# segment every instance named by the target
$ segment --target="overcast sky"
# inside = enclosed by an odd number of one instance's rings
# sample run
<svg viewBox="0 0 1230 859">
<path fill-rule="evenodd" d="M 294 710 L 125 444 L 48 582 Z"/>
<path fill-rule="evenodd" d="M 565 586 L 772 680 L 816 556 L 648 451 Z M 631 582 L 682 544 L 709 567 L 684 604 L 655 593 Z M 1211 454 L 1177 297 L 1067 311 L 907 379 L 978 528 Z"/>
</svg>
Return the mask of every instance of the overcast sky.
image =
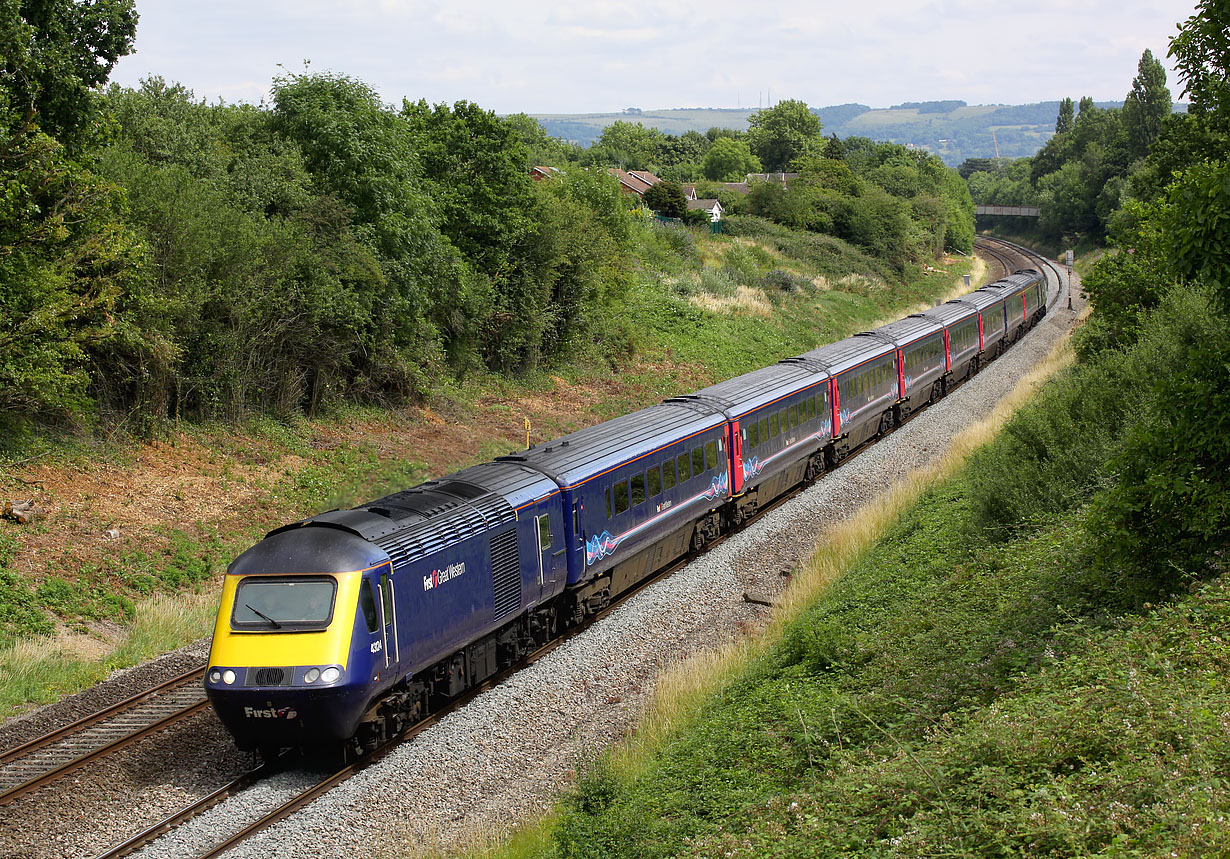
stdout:
<svg viewBox="0 0 1230 859">
<path fill-rule="evenodd" d="M 501 113 L 569 113 L 681 107 L 754 107 L 792 97 L 818 107 L 854 101 L 881 108 L 905 101 L 961 99 L 971 104 L 1026 103 L 1089 95 L 1098 100 L 1121 100 L 1130 88 L 1140 55 L 1147 47 L 1166 63 L 1171 91 L 1177 97 L 1181 88 L 1165 55 L 1177 23 L 1194 13 L 1195 0 L 911 0 L 749 2 L 745 0 L 531 0 L 423 2 L 416 0 L 136 0 L 140 16 L 135 53 L 119 61 L 111 80 L 130 86 L 153 74 L 188 86 L 200 99 L 261 102 L 275 75 L 309 68 L 357 77 L 377 89 L 388 103 L 424 98 L 432 103 L 468 100 Z"/>
</svg>

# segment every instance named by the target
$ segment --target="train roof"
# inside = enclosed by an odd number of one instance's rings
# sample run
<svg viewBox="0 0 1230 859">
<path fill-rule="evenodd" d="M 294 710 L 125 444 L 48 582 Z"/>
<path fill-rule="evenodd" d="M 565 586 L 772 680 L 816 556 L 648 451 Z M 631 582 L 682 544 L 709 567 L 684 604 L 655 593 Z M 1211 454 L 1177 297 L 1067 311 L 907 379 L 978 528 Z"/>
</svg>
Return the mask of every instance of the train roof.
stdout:
<svg viewBox="0 0 1230 859">
<path fill-rule="evenodd" d="M 948 328 L 974 315 L 977 311 L 977 307 L 963 298 L 959 298 L 930 308 L 917 315 L 932 319 Z"/>
<path fill-rule="evenodd" d="M 667 402 L 625 415 L 498 459 L 502 462 L 523 463 L 550 476 L 562 487 L 575 486 L 605 471 L 646 455 L 660 448 L 723 424 L 726 418 L 715 407 L 699 402 Z"/>
<path fill-rule="evenodd" d="M 892 340 L 897 347 L 901 348 L 929 335 L 942 334 L 943 326 L 940 322 L 921 315 L 913 315 L 877 328 L 871 333 L 877 333 Z"/>
<path fill-rule="evenodd" d="M 972 304 L 979 312 L 1005 300 L 1004 293 L 993 284 L 980 288 L 958 300 Z"/>
<path fill-rule="evenodd" d="M 785 359 L 782 363 L 801 364 L 826 371 L 831 375 L 835 375 L 867 361 L 894 352 L 896 347 L 886 339 L 876 333 L 863 333 L 810 351 L 801 355 Z"/>
<path fill-rule="evenodd" d="M 272 531 L 267 540 L 298 529 L 302 540 L 310 541 L 318 538 L 304 534 L 302 528 L 348 532 L 383 549 L 398 566 L 516 519 L 516 508 L 559 490 L 553 481 L 533 469 L 513 463 L 494 462 L 482 464 L 381 498 L 352 509 L 330 511 Z"/>
<path fill-rule="evenodd" d="M 990 286 L 999 288 L 1006 293 L 1012 293 L 1028 287 L 1044 279 L 1039 271 L 1032 269 L 1022 269 L 995 282 Z"/>
<path fill-rule="evenodd" d="M 733 419 L 784 397 L 822 383 L 829 378 L 829 373 L 817 367 L 800 364 L 776 364 L 721 382 L 688 395 L 672 398 L 666 402 L 681 402 L 694 401 L 708 404 L 720 410 Z"/>
</svg>

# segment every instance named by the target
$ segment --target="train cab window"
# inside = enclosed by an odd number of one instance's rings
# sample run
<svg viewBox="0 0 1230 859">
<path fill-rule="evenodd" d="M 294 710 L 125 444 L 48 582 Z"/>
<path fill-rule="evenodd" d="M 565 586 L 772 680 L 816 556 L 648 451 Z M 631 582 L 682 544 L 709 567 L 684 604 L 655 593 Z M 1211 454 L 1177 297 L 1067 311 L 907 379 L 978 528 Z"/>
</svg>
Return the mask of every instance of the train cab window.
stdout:
<svg viewBox="0 0 1230 859">
<path fill-rule="evenodd" d="M 646 488 L 645 475 L 642 473 L 634 476 L 631 480 L 631 505 L 635 507 L 646 500 Z"/>
<path fill-rule="evenodd" d="M 690 461 L 689 454 L 685 453 L 677 458 L 679 483 L 682 483 L 691 478 Z"/>
<path fill-rule="evenodd" d="M 662 464 L 663 483 L 664 489 L 668 490 L 674 488 L 676 484 L 676 473 L 675 460 L 669 459 Z"/>
<path fill-rule="evenodd" d="M 712 470 L 716 469 L 718 464 L 717 447 L 716 443 L 711 441 L 705 445 L 705 456 L 707 469 Z"/>
<path fill-rule="evenodd" d="M 380 578 L 380 587 L 383 598 L 384 616 L 385 625 L 387 626 L 392 623 L 394 612 L 392 587 L 387 573 L 381 573 Z"/>
<path fill-rule="evenodd" d="M 694 476 L 700 476 L 705 470 L 705 456 L 702 448 L 697 448 L 692 451 L 692 472 Z"/>
<path fill-rule="evenodd" d="M 662 490 L 661 470 L 657 465 L 648 470 L 647 474 L 648 486 L 648 495 L 651 497 L 657 496 Z"/>
<path fill-rule="evenodd" d="M 613 512 L 610 487 L 607 487 L 605 491 L 605 497 L 607 518 L 609 519 L 613 516 Z"/>
<path fill-rule="evenodd" d="M 776 412 L 770 416 L 769 421 L 770 436 L 774 438 L 778 437 L 780 433 L 779 416 Z"/>
<path fill-rule="evenodd" d="M 239 630 L 282 631 L 286 632 L 322 629 L 327 627 L 332 618 L 337 586 L 336 580 L 328 576 L 298 577 L 280 577 L 250 576 L 242 579 L 237 587 L 231 621 L 232 628 Z"/>
<path fill-rule="evenodd" d="M 754 448 L 759 445 L 760 441 L 759 424 L 756 422 L 752 422 L 746 430 L 747 435 L 748 445 L 750 448 Z"/>
<path fill-rule="evenodd" d="M 799 422 L 798 407 L 797 405 L 791 405 L 789 408 L 789 416 L 790 426 L 792 429 L 797 427 Z"/>
<path fill-rule="evenodd" d="M 364 580 L 361 585 L 359 601 L 368 633 L 376 633 L 379 627 L 375 600 L 372 591 L 371 580 Z"/>
<path fill-rule="evenodd" d="M 537 517 L 539 537 L 539 545 L 540 551 L 545 551 L 552 546 L 552 536 L 550 528 L 549 517 L 546 513 Z"/>
<path fill-rule="evenodd" d="M 615 515 L 621 514 L 629 509 L 629 491 L 627 482 L 623 481 L 615 485 L 613 490 L 614 504 L 614 511 Z"/>
</svg>

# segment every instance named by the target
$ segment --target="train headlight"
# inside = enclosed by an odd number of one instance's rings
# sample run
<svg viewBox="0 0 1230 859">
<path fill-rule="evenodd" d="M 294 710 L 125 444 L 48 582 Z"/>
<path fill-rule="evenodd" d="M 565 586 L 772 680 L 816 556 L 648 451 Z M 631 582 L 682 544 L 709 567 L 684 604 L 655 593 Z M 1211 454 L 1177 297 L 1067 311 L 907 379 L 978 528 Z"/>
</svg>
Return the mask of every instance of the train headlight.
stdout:
<svg viewBox="0 0 1230 859">
<path fill-rule="evenodd" d="M 223 682 L 227 685 L 232 685 L 236 679 L 236 673 L 232 670 L 229 669 L 223 672 L 222 677 Z"/>
<path fill-rule="evenodd" d="M 304 681 L 307 683 L 313 683 L 322 676 L 320 669 L 314 667 L 309 669 L 308 669 L 304 676 Z"/>
<path fill-rule="evenodd" d="M 320 676 L 323 683 L 332 683 L 338 680 L 340 676 L 340 670 L 335 667 L 328 667 L 323 670 Z"/>
<path fill-rule="evenodd" d="M 222 678 L 222 673 L 217 669 L 213 669 L 209 675 L 209 681 L 214 684 L 216 684 L 220 682 Z"/>
</svg>

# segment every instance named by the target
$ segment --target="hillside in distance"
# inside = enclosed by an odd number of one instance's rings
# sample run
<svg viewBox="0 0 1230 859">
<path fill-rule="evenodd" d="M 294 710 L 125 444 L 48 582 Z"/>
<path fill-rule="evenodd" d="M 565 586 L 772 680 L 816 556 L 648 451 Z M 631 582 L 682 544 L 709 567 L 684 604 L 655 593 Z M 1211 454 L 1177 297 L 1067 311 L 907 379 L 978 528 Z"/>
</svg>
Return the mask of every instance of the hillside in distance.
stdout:
<svg viewBox="0 0 1230 859">
<path fill-rule="evenodd" d="M 967 105 L 964 101 L 909 102 L 880 110 L 856 103 L 811 109 L 823 123 L 825 136 L 835 134 L 841 138 L 859 136 L 916 147 L 939 155 L 948 165 L 956 167 L 967 158 L 988 158 L 997 155 L 1009 159 L 1035 154 L 1053 134 L 1060 102 L 1051 101 L 1025 105 Z M 639 123 L 675 135 L 718 127 L 746 130 L 748 119 L 757 109 L 690 108 L 654 110 L 631 108 L 615 113 L 575 114 L 533 114 L 548 134 L 588 147 L 600 137 L 605 126 L 619 120 Z M 1121 107 L 1123 102 L 1098 102 L 1098 107 Z"/>
</svg>

